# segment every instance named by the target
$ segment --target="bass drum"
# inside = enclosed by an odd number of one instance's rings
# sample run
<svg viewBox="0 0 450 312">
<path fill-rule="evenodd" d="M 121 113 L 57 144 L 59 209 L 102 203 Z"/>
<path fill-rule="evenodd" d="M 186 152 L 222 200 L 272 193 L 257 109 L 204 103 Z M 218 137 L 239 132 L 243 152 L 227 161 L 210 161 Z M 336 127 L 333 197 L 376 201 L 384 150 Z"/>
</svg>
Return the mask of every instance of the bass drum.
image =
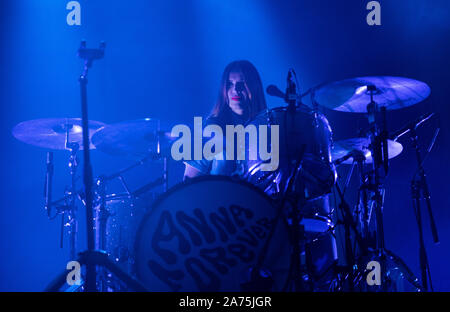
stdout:
<svg viewBox="0 0 450 312">
<path fill-rule="evenodd" d="M 160 197 L 145 216 L 139 228 L 135 244 L 137 276 L 150 291 L 239 291 L 248 289 L 250 272 L 257 265 L 259 256 L 266 255 L 260 267 L 270 282 L 270 290 L 281 290 L 286 279 L 290 262 L 289 243 L 287 227 L 281 218 L 276 223 L 277 214 L 270 198 L 259 189 L 245 182 L 222 176 L 204 176 L 176 186 Z M 273 228 L 273 234 L 266 252 L 262 251 Z"/>
</svg>

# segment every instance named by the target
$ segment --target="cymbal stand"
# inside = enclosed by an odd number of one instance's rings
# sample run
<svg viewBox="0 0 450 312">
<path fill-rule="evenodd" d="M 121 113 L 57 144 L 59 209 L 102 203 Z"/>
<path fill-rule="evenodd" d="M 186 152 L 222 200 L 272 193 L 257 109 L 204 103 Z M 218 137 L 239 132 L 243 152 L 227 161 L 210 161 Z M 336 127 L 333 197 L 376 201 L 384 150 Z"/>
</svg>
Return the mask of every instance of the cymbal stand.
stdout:
<svg viewBox="0 0 450 312">
<path fill-rule="evenodd" d="M 368 241 L 370 236 L 369 229 L 370 216 L 369 211 L 369 196 L 370 188 L 369 177 L 364 171 L 366 157 L 361 151 L 357 151 L 353 158 L 355 163 L 357 164 L 359 175 L 359 188 L 357 205 L 358 207 L 358 220 L 360 220 L 361 230 L 362 236 Z"/>
<path fill-rule="evenodd" d="M 368 176 L 369 185 L 367 185 L 368 189 L 374 192 L 377 234 L 376 232 L 377 249 L 383 250 L 385 246 L 383 220 L 382 216 L 383 202 L 382 187 L 383 189 L 382 177 L 386 175 L 388 171 L 388 152 L 386 128 L 386 108 L 384 107 L 379 108 L 377 103 L 373 101 L 373 96 L 377 91 L 377 87 L 370 85 L 366 87 L 371 97 L 371 101 L 367 107 L 369 124 L 370 126 L 370 144 L 369 148 L 372 154 L 373 164 L 373 168 L 372 177 Z M 382 169 L 384 169 L 384 175 L 382 175 Z"/>
<path fill-rule="evenodd" d="M 386 175 L 387 175 L 389 166 L 387 137 L 388 137 L 386 126 L 386 107 L 379 107 L 377 103 L 373 100 L 373 96 L 379 91 L 374 85 L 367 85 L 367 92 L 369 92 L 371 101 L 367 106 L 368 118 L 370 129 L 370 144 L 369 148 L 371 152 L 373 161 L 373 170 L 371 175 L 368 175 L 367 186 L 366 184 L 367 189 L 373 192 L 373 196 L 375 208 L 376 222 L 376 246 L 378 254 L 381 260 L 381 272 L 385 272 L 384 260 L 386 255 L 385 248 L 383 216 L 384 193 L 383 180 Z M 385 281 L 382 281 L 381 289 L 385 291 Z"/>
<path fill-rule="evenodd" d="M 65 213 L 63 213 L 62 217 L 64 225 L 69 228 L 70 246 L 70 260 L 75 259 L 76 255 L 77 237 L 78 224 L 76 216 L 76 212 L 77 208 L 76 203 L 77 196 L 76 181 L 76 174 L 78 166 L 78 162 L 77 153 L 79 149 L 78 143 L 66 143 L 66 147 L 70 150 L 70 154 L 68 166 L 70 167 L 71 183 L 71 187 L 66 194 L 68 195 L 69 203 L 67 207 L 67 223 L 64 223 L 64 217 Z"/>
<path fill-rule="evenodd" d="M 348 289 L 349 291 L 353 291 L 355 286 L 355 280 L 356 274 L 354 274 L 354 266 L 357 262 L 356 251 L 353 250 L 350 233 L 351 229 L 353 232 L 354 238 L 360 251 L 363 255 L 368 253 L 367 248 L 367 244 L 360 232 L 358 230 L 357 224 L 354 219 L 350 208 L 344 197 L 345 193 L 340 188 L 338 183 L 336 183 L 335 187 L 338 193 L 340 200 L 338 207 L 341 216 L 340 217 L 344 226 L 344 232 L 345 260 L 344 273 L 349 277 L 340 281 L 341 285 L 339 285 L 340 290 Z M 359 156 L 356 156 L 355 152 L 353 152 L 354 163 L 360 160 Z M 348 284 L 346 289 L 344 284 L 345 280 L 348 280 Z M 348 179 L 344 188 L 344 191 L 348 184 Z"/>
<path fill-rule="evenodd" d="M 76 255 L 77 238 L 78 224 L 76 216 L 77 207 L 76 202 L 78 195 L 76 188 L 77 173 L 78 163 L 77 153 L 79 149 L 79 144 L 75 142 L 70 142 L 69 133 L 72 126 L 68 126 L 66 129 L 66 144 L 65 142 L 66 149 L 70 151 L 68 166 L 70 168 L 71 182 L 70 187 L 66 188 L 64 197 L 54 201 L 51 201 L 51 186 L 46 180 L 46 190 L 45 192 L 48 196 L 49 201 L 46 204 L 47 211 L 51 220 L 55 218 L 61 213 L 61 224 L 60 247 L 63 248 L 64 232 L 65 228 L 68 227 L 70 249 L 69 254 L 70 260 L 75 259 Z M 53 174 L 53 156 L 51 151 L 48 155 L 49 160 L 47 166 L 50 166 L 51 174 Z M 56 216 L 51 216 L 50 212 L 52 207 L 55 207 L 56 212 Z"/>
</svg>

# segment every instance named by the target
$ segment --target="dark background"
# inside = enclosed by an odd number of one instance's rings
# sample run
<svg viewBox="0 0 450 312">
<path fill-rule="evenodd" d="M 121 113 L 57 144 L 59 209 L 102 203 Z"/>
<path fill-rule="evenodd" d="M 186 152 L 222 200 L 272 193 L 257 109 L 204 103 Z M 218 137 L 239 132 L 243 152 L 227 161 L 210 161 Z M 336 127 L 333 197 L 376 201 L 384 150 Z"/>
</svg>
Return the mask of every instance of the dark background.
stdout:
<svg viewBox="0 0 450 312">
<path fill-rule="evenodd" d="M 441 130 L 435 146 L 425 164 L 432 197 L 433 209 L 441 241 L 440 245 L 433 245 L 427 216 L 424 212 L 425 239 L 435 290 L 450 291 L 449 243 L 450 207 L 448 180 L 450 173 L 448 164 L 450 111 L 449 107 L 450 3 L 446 0 L 412 0 L 380 1 L 382 26 L 367 26 L 367 0 L 334 1 L 316 0 L 292 1 L 245 0 L 209 1 L 81 1 L 81 26 L 67 26 L 66 19 L 68 1 L 60 0 L 1 1 L 0 16 L 1 29 L 0 132 L 1 141 L 0 272 L 0 291 L 41 291 L 58 272 L 65 269 L 68 258 L 67 240 L 63 249 L 59 249 L 60 219 L 49 221 L 43 208 L 43 187 L 45 171 L 45 151 L 17 141 L 11 134 L 12 127 L 21 121 L 50 117 L 80 117 L 80 104 L 78 79 L 82 65 L 76 54 L 81 38 L 86 39 L 89 47 L 96 47 L 102 39 L 107 43 L 105 58 L 95 63 L 89 77 L 88 91 L 90 119 L 111 123 L 147 117 L 159 118 L 167 124 L 192 123 L 193 116 L 206 116 L 216 99 L 221 73 L 226 64 L 237 59 L 248 59 L 259 69 L 264 85 L 276 84 L 283 88 L 288 67 L 295 68 L 303 90 L 325 82 L 360 76 L 375 75 L 403 76 L 426 82 L 432 90 L 429 98 L 415 106 L 388 113 L 388 128 L 393 131 L 424 113 L 435 112 L 439 115 L 419 129 L 420 143 L 425 149 L 439 125 Z M 400 138 L 405 151 L 391 162 L 391 170 L 388 181 L 384 214 L 387 247 L 403 259 L 416 275 L 420 276 L 418 260 L 418 235 L 410 197 L 410 181 L 416 166 L 414 154 L 406 138 Z M 330 111 L 325 111 L 333 128 L 335 140 L 357 136 L 357 130 L 366 124 L 364 116 Z M 94 175 L 113 173 L 132 162 L 93 151 Z M 70 180 L 66 152 L 55 154 L 55 197 L 62 194 Z M 129 181 L 136 188 L 156 177 L 162 165 L 154 162 L 130 174 Z M 183 164 L 171 162 L 170 185 L 181 181 Z M 84 214 L 80 208 L 80 250 L 84 248 Z M 284 105 L 279 99 L 267 97 L 269 107 Z"/>
</svg>

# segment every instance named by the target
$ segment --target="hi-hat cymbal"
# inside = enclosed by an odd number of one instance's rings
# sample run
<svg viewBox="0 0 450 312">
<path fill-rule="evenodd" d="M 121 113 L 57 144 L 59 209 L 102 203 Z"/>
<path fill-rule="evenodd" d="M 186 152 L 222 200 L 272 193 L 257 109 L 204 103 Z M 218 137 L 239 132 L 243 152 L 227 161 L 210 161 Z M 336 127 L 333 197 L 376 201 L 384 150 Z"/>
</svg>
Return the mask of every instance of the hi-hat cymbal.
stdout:
<svg viewBox="0 0 450 312">
<path fill-rule="evenodd" d="M 53 150 L 68 150 L 70 146 L 66 143 L 78 143 L 79 149 L 83 149 L 82 138 L 82 122 L 81 118 L 46 118 L 44 119 L 40 119 L 25 121 L 18 124 L 13 128 L 12 133 L 15 138 L 21 141 L 35 146 Z M 102 122 L 90 120 L 88 123 L 90 137 L 100 128 L 106 125 Z M 90 149 L 95 149 L 94 145 L 90 144 Z"/>
<path fill-rule="evenodd" d="M 171 141 L 170 134 L 159 130 L 159 120 L 150 118 L 144 118 L 146 119 L 131 120 L 105 126 L 93 135 L 92 142 L 98 150 L 114 156 L 123 156 L 138 159 L 146 157 L 153 154 L 156 155 L 162 153 L 162 149 L 165 149 Z"/>
<path fill-rule="evenodd" d="M 427 98 L 430 93 L 430 87 L 425 83 L 412 79 L 400 77 L 382 76 L 374 76 L 370 77 L 361 77 L 343 80 L 330 83 L 318 87 L 314 92 L 314 98 L 317 103 L 322 106 L 330 109 L 344 112 L 367 113 L 367 106 L 370 102 L 371 98 L 368 90 L 368 86 L 374 86 L 373 99 L 380 107 L 386 107 L 387 110 L 393 110 L 411 106 Z"/>
<path fill-rule="evenodd" d="M 349 153 L 360 152 L 360 154 L 365 156 L 365 163 L 372 163 L 373 160 L 369 149 L 370 143 L 370 139 L 362 137 L 364 138 L 352 138 L 338 141 L 334 142 L 333 147 L 331 151 L 333 161 L 335 161 L 349 154 Z M 398 142 L 392 140 L 388 140 L 388 157 L 389 159 L 393 158 L 397 156 L 402 152 L 403 148 L 402 144 Z M 346 160 L 339 163 L 343 164 L 353 164 L 353 157 L 351 157 Z"/>
</svg>

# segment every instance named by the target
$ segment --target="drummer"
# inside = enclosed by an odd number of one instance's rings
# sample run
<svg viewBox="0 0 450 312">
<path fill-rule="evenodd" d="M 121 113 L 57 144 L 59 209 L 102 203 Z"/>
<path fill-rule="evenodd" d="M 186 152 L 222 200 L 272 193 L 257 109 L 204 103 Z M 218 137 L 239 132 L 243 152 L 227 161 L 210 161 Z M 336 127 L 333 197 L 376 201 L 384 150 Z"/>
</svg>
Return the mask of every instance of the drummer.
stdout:
<svg viewBox="0 0 450 312">
<path fill-rule="evenodd" d="M 261 79 L 255 66 L 250 62 L 246 60 L 240 60 L 232 62 L 225 67 L 222 77 L 217 100 L 210 115 L 206 121 L 206 125 L 215 124 L 221 126 L 224 130 L 226 125 L 244 125 L 267 107 L 262 84 Z M 191 178 L 202 175 L 242 175 L 244 172 L 244 164 L 237 160 L 219 160 L 215 159 L 209 160 L 203 159 L 185 161 L 186 169 L 185 167 L 184 179 Z"/>
</svg>

